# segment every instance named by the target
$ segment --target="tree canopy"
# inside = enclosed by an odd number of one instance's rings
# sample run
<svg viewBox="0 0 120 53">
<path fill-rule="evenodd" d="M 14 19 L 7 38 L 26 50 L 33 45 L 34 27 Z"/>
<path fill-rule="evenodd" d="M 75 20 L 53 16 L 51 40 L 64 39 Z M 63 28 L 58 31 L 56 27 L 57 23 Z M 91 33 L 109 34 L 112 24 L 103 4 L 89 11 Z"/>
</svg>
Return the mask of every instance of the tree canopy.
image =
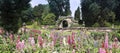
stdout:
<svg viewBox="0 0 120 53">
<path fill-rule="evenodd" d="M 19 20 L 21 16 L 21 12 L 24 10 L 25 10 L 30 7 L 30 2 L 29 4 L 30 0 L 0 0 L 0 10 L 1 14 L 0 12 L 1 16 L 1 20 L 2 24 L 1 22 L 3 28 L 7 31 L 10 32 L 10 31 L 17 32 L 17 31 L 19 27 L 19 23 L 18 25 L 19 21 L 17 20 Z"/>
<path fill-rule="evenodd" d="M 64 16 L 71 15 L 70 7 L 70 3 L 69 0 L 47 0 L 49 4 L 50 10 L 50 12 L 55 14 L 56 16 L 56 20 L 57 20 L 59 16 Z"/>
<path fill-rule="evenodd" d="M 96 23 L 97 23 L 102 27 L 103 27 L 107 24 L 105 23 L 108 22 L 112 23 L 116 20 L 114 19 L 119 20 L 118 18 L 119 16 L 119 12 L 118 8 L 120 4 L 120 1 L 118 0 L 83 0 L 81 1 L 82 3 L 81 2 L 82 7 L 83 19 L 84 19 L 86 26 L 91 26 L 95 24 Z"/>
</svg>

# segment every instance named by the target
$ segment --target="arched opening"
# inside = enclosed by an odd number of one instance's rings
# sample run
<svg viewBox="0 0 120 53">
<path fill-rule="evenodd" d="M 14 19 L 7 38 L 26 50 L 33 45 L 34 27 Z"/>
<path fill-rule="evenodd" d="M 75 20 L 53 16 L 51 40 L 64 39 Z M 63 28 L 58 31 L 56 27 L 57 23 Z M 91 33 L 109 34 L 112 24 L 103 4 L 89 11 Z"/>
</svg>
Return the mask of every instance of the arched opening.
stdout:
<svg viewBox="0 0 120 53">
<path fill-rule="evenodd" d="M 63 24 L 63 28 L 67 28 L 68 27 L 68 23 L 65 19 L 62 24 Z"/>
</svg>

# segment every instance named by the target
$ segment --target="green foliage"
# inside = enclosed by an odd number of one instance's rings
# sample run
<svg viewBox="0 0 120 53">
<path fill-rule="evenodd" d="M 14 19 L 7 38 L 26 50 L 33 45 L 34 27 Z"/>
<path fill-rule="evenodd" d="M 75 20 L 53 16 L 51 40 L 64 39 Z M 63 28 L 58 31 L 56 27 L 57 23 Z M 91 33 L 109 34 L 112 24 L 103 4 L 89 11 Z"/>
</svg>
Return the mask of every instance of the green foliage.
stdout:
<svg viewBox="0 0 120 53">
<path fill-rule="evenodd" d="M 120 2 L 119 5 L 116 7 L 115 11 L 116 17 L 116 21 L 119 21 L 120 23 L 120 11 L 119 13 L 120 9 Z M 120 1 L 120 0 L 118 1 L 119 3 Z"/>
<path fill-rule="evenodd" d="M 35 8 L 29 8 L 28 10 L 24 11 L 23 10 L 23 15 L 22 19 L 23 21 L 21 22 L 27 22 L 27 24 L 32 24 L 30 25 L 26 26 L 29 28 L 41 28 L 36 26 L 39 25 L 37 26 L 44 25 L 51 25 L 55 24 L 55 17 L 57 17 L 48 11 L 50 11 L 49 6 L 48 4 L 43 5 L 45 4 L 38 4 L 40 5 L 33 7 Z M 37 23 L 37 25 L 33 25 L 35 24 L 36 21 Z M 33 22 L 34 23 L 32 23 L 32 22 Z"/>
<path fill-rule="evenodd" d="M 89 6 L 89 8 L 90 10 L 94 16 L 94 17 L 98 16 L 99 12 L 100 14 L 100 9 L 101 7 L 95 2 L 93 3 Z"/>
<path fill-rule="evenodd" d="M 25 27 L 32 29 L 40 29 L 42 27 L 37 23 L 39 22 L 35 22 L 30 25 L 28 25 Z"/>
<path fill-rule="evenodd" d="M 42 17 L 44 15 L 41 15 L 45 12 L 49 12 L 48 11 L 47 9 L 50 9 L 46 7 L 48 7 L 48 5 L 39 4 L 39 5 L 34 7 L 33 10 L 33 14 L 35 17 L 35 19 L 39 20 L 41 23 Z"/>
<path fill-rule="evenodd" d="M 64 16 L 71 15 L 70 7 L 70 3 L 69 0 L 47 0 L 49 4 L 50 10 L 50 12 L 54 13 L 56 17 L 55 20 L 57 20 L 59 16 Z"/>
<path fill-rule="evenodd" d="M 28 10 L 22 11 L 22 12 L 21 16 L 22 14 L 21 21 L 23 23 L 29 24 L 33 21 L 32 20 L 36 19 L 34 18 L 33 9 L 33 8 L 29 8 Z"/>
<path fill-rule="evenodd" d="M 120 33 L 116 33 L 116 36 L 120 42 Z"/>
<path fill-rule="evenodd" d="M 93 26 L 94 27 L 110 27 L 112 25 L 108 22 L 104 21 L 103 24 L 99 23 L 96 22 Z"/>
<path fill-rule="evenodd" d="M 117 31 L 115 31 L 111 33 L 112 36 L 112 40 L 115 40 L 113 38 L 116 37 L 117 37 L 120 42 L 120 34 L 119 30 Z"/>
<path fill-rule="evenodd" d="M 17 33 L 17 31 L 20 26 L 17 24 L 19 23 L 18 20 L 20 19 L 21 13 L 21 12 L 31 6 L 29 4 L 30 0 L 0 0 L 0 10 L 1 14 L 0 12 L 1 16 L 1 21 L 2 23 L 1 24 L 4 29 L 9 32 L 12 31 L 15 33 L 16 31 Z"/>
<path fill-rule="evenodd" d="M 76 18 L 73 18 L 79 22 L 80 21 L 80 9 L 79 6 L 75 12 L 75 13 L 74 17 Z M 79 24 L 80 24 L 81 23 L 79 23 Z"/>
<path fill-rule="evenodd" d="M 54 25 L 55 23 L 55 18 L 56 16 L 52 13 L 50 13 L 44 17 L 42 21 L 42 24 L 45 25 Z"/>
<path fill-rule="evenodd" d="M 96 23 L 92 26 L 95 27 L 100 27 L 99 23 Z"/>
<path fill-rule="evenodd" d="M 34 20 L 41 24 L 42 24 L 43 19 L 48 13 L 49 15 L 49 5 L 48 4 L 44 5 L 43 4 L 39 4 L 39 5 L 34 7 L 33 10 Z"/>
<path fill-rule="evenodd" d="M 104 22 L 104 26 L 106 27 L 110 27 L 112 25 L 108 22 Z"/>
<path fill-rule="evenodd" d="M 104 33 L 98 32 L 91 32 L 91 36 L 96 40 L 97 39 L 102 39 L 104 37 Z"/>
<path fill-rule="evenodd" d="M 0 44 L 2 44 L 3 43 L 2 38 L 2 36 L 0 36 Z"/>
<path fill-rule="evenodd" d="M 104 22 L 110 22 L 110 23 L 114 23 L 116 17 L 116 15 L 118 15 L 118 14 L 116 14 L 116 12 L 119 13 L 119 12 L 117 12 L 118 11 L 119 11 L 117 7 L 119 6 L 120 3 L 119 3 L 120 1 L 117 0 L 104 0 L 104 1 L 101 1 L 101 0 L 82 0 L 81 6 L 82 5 L 82 14 L 83 14 L 83 19 L 84 19 L 86 26 L 91 26 L 97 23 L 100 23 L 100 26 L 104 27 L 103 26 L 106 26 L 106 24 Z M 116 10 L 117 9 L 117 11 Z M 118 16 L 117 16 L 118 17 Z"/>
<path fill-rule="evenodd" d="M 2 38 L 3 40 L 1 41 L 5 41 L 1 44 L 0 45 L 0 52 L 5 53 L 12 53 L 15 49 L 15 43 L 11 42 L 10 41 L 9 39 L 5 40 L 6 39 Z"/>
</svg>

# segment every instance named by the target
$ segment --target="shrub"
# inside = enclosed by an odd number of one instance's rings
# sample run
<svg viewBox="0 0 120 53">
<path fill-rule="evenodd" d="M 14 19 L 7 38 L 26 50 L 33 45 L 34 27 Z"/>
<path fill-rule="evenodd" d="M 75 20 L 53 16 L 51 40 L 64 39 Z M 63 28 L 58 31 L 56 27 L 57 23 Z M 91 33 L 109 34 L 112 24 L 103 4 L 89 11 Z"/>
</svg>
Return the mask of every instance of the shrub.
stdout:
<svg viewBox="0 0 120 53">
<path fill-rule="evenodd" d="M 110 23 L 105 21 L 104 24 L 105 27 L 110 27 L 112 25 Z"/>
<path fill-rule="evenodd" d="M 56 16 L 52 13 L 48 14 L 46 15 L 48 16 L 43 17 L 42 24 L 45 25 L 54 25 L 55 23 L 55 18 Z"/>
<path fill-rule="evenodd" d="M 92 26 L 95 27 L 100 27 L 99 23 L 96 23 Z"/>
</svg>

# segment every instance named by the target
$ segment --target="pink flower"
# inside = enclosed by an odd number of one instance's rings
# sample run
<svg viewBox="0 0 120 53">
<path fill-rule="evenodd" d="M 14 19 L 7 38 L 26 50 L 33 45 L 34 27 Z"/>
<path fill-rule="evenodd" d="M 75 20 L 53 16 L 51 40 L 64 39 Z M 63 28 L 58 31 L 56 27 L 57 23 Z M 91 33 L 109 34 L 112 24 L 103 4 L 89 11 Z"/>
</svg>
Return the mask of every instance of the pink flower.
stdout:
<svg viewBox="0 0 120 53">
<path fill-rule="evenodd" d="M 108 34 L 106 33 L 104 45 L 104 49 L 105 47 L 107 50 L 108 46 Z"/>
<path fill-rule="evenodd" d="M 75 32 L 72 32 L 72 35 L 75 35 Z"/>
<path fill-rule="evenodd" d="M 14 40 L 14 35 L 12 34 L 10 34 L 9 38 L 11 39 L 9 40 Z"/>
<path fill-rule="evenodd" d="M 103 48 L 99 48 L 99 53 L 106 53 L 106 50 Z"/>
<path fill-rule="evenodd" d="M 16 43 L 20 42 L 20 36 L 18 36 L 16 42 Z"/>
<path fill-rule="evenodd" d="M 0 28 L 0 34 L 3 34 L 3 29 Z"/>
<path fill-rule="evenodd" d="M 113 46 L 112 47 L 112 43 L 109 47 L 111 50 Z"/>
<path fill-rule="evenodd" d="M 67 40 L 68 44 L 71 45 L 72 43 L 70 35 L 69 37 L 68 35 Z"/>
<path fill-rule="evenodd" d="M 17 50 L 21 50 L 25 48 L 25 44 L 23 39 L 22 42 L 20 42 L 16 43 L 16 48 Z"/>
<path fill-rule="evenodd" d="M 118 38 L 116 36 L 114 39 L 114 42 L 118 42 Z"/>
<path fill-rule="evenodd" d="M 32 32 L 36 33 L 41 34 L 41 31 L 39 30 L 32 30 Z"/>
<path fill-rule="evenodd" d="M 60 42 L 59 42 L 61 46 L 63 43 L 63 37 L 60 37 Z"/>
<path fill-rule="evenodd" d="M 117 36 L 116 38 L 115 36 L 114 41 L 112 44 L 113 49 L 114 48 L 118 48 L 119 47 L 118 42 Z"/>
<path fill-rule="evenodd" d="M 75 41 L 74 37 L 75 39 L 75 34 L 72 33 L 72 36 L 69 35 L 67 38 L 67 41 L 69 45 L 71 45 L 75 50 L 76 45 L 75 47 Z"/>
<path fill-rule="evenodd" d="M 117 49 L 119 47 L 117 43 L 115 42 L 113 42 L 112 45 L 113 48 Z"/>
<path fill-rule="evenodd" d="M 76 45 L 75 47 L 75 33 L 72 33 L 72 38 L 71 36 L 72 40 L 71 38 L 73 48 L 75 49 Z"/>
<path fill-rule="evenodd" d="M 41 34 L 41 31 L 38 30 L 38 34 Z"/>
<path fill-rule="evenodd" d="M 56 43 L 57 37 L 58 36 L 55 36 L 52 32 L 51 35 L 50 35 L 52 40 L 55 46 Z"/>
<path fill-rule="evenodd" d="M 31 46 L 35 46 L 35 42 L 34 37 L 29 37 L 28 40 Z"/>
<path fill-rule="evenodd" d="M 41 46 L 42 48 L 43 44 L 43 40 L 41 36 L 38 36 L 38 40 L 39 46 Z"/>
<path fill-rule="evenodd" d="M 75 39 L 74 41 L 75 35 L 75 33 L 72 33 L 72 38 L 71 36 L 72 40 L 71 39 L 73 45 L 74 43 L 75 45 Z"/>
</svg>

